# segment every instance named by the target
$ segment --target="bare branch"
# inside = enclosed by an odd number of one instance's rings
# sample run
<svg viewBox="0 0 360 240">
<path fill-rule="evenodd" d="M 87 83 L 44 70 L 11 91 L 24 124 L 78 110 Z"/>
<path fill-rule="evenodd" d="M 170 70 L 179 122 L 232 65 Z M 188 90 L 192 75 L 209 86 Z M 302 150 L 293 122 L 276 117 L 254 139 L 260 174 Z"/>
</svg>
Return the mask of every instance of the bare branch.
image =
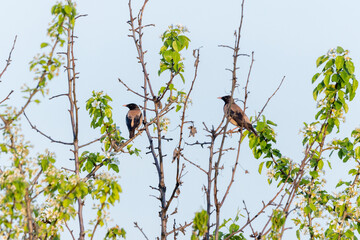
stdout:
<svg viewBox="0 0 360 240">
<path fill-rule="evenodd" d="M 9 100 L 10 95 L 14 92 L 12 89 L 5 99 L 3 99 L 0 103 L 1 104 L 7 100 Z"/>
<path fill-rule="evenodd" d="M 70 229 L 66 221 L 64 221 L 66 227 L 71 235 L 73 240 L 75 240 L 75 238 L 73 234 L 73 230 Z"/>
<path fill-rule="evenodd" d="M 92 144 L 99 141 L 107 135 L 105 134 L 100 137 L 96 139 L 85 144 L 79 146 L 79 149 Z"/>
<path fill-rule="evenodd" d="M 185 236 L 185 228 L 189 227 L 193 222 L 186 223 L 186 221 L 184 225 L 181 225 L 180 223 L 180 227 L 176 228 L 175 227 L 172 231 L 168 232 L 168 236 L 169 235 L 178 231 L 181 231 Z"/>
<path fill-rule="evenodd" d="M 238 149 L 236 159 L 234 165 L 232 169 L 232 173 L 230 183 L 229 183 L 225 193 L 220 203 L 220 208 L 224 203 L 226 198 L 229 193 L 231 187 L 234 181 L 234 179 L 236 171 L 238 164 L 240 154 L 241 144 L 243 138 L 243 134 L 241 131 L 240 138 L 238 144 Z"/>
<path fill-rule="evenodd" d="M 34 130 L 50 140 L 51 142 L 58 143 L 65 145 L 73 145 L 73 143 L 66 142 L 55 140 L 51 137 L 47 135 L 41 131 L 34 125 L 31 123 L 25 112 L 23 113 L 28 122 L 32 129 L 34 129 Z"/>
<path fill-rule="evenodd" d="M 233 236 L 238 233 L 243 231 L 245 228 L 247 226 L 254 221 L 257 217 L 263 213 L 264 213 L 265 209 L 269 207 L 270 206 L 272 206 L 274 202 L 280 194 L 281 193 L 282 193 L 284 189 L 287 184 L 287 181 L 290 176 L 288 176 L 288 177 L 285 182 L 286 183 L 283 183 L 281 188 L 276 194 L 267 204 L 263 203 L 263 207 L 250 219 L 248 219 L 246 223 L 238 230 L 232 233 L 223 240 L 228 240 Z"/>
<path fill-rule="evenodd" d="M 190 146 L 199 145 L 200 145 L 203 149 L 204 145 L 209 145 L 212 143 L 210 142 L 201 142 L 197 141 L 194 143 L 186 143 L 185 141 L 185 144 Z"/>
<path fill-rule="evenodd" d="M 11 56 L 15 46 L 17 38 L 17 34 L 14 39 L 13 44 L 11 49 L 7 60 L 5 61 L 7 62 L 4 69 L 3 70 L 0 74 L 0 80 L 2 76 L 7 69 L 8 67 L 11 63 Z M 1 79 L 0 81 L 1 83 Z"/>
<path fill-rule="evenodd" d="M 83 17 L 85 17 L 89 15 L 87 14 L 80 14 L 82 15 L 78 15 L 74 18 L 77 19 Z"/>
<path fill-rule="evenodd" d="M 61 94 L 50 97 L 49 100 L 51 100 L 57 97 L 66 96 L 68 96 L 68 93 L 63 93 L 65 94 Z"/>
<path fill-rule="evenodd" d="M 218 182 L 219 168 L 225 141 L 227 129 L 229 122 L 229 118 L 226 118 L 225 126 L 221 129 L 223 130 L 221 143 L 219 149 L 219 154 L 218 158 L 215 163 L 214 170 L 215 170 L 213 190 L 214 192 L 214 203 L 216 212 L 215 231 L 215 236 L 218 236 L 220 223 L 220 211 L 225 199 L 227 194 L 225 194 L 223 199 L 219 202 L 218 193 Z M 237 68 L 238 70 L 237 64 L 238 58 L 240 55 L 239 53 L 240 47 L 241 31 L 243 23 L 244 11 L 244 0 L 242 0 L 241 7 L 240 23 L 237 33 L 235 30 L 235 39 L 233 51 L 233 58 L 232 77 L 231 98 L 233 98 L 234 92 L 237 85 Z M 230 102 L 228 110 L 230 111 L 232 102 Z M 214 137 L 212 138 L 215 139 L 217 134 L 213 133 Z M 207 234 L 205 239 L 209 239 L 209 235 Z M 231 187 L 233 179 L 232 179 L 229 185 Z M 235 166 L 233 170 L 233 175 L 235 174 L 234 169 L 236 170 Z M 242 129 L 240 129 L 241 133 L 242 138 Z M 229 191 L 229 186 L 228 189 Z M 208 225 L 209 227 L 209 222 Z"/>
<path fill-rule="evenodd" d="M 118 77 L 119 82 L 123 84 L 127 89 L 127 91 L 129 91 L 143 98 L 149 100 L 153 100 L 151 99 L 150 99 L 144 96 L 133 90 L 129 87 L 119 78 Z"/>
<path fill-rule="evenodd" d="M 250 77 L 254 61 L 254 52 L 252 52 L 252 57 L 250 67 L 248 73 L 247 79 L 244 92 L 245 92 L 244 103 L 244 112 L 246 108 L 246 104 L 248 95 L 248 86 L 250 79 Z"/>
<path fill-rule="evenodd" d="M 226 45 L 218 45 L 218 47 L 222 47 L 231 49 L 233 52 L 235 50 L 234 47 L 233 47 Z"/>
<path fill-rule="evenodd" d="M 262 113 L 271 99 L 276 93 L 280 88 L 285 78 L 285 76 L 284 76 L 281 81 L 279 85 L 272 95 L 270 96 L 265 104 L 261 110 L 258 114 L 258 115 L 254 122 L 257 122 L 260 117 L 262 114 Z"/>
<path fill-rule="evenodd" d="M 204 172 L 206 174 L 208 174 L 208 172 L 202 168 L 201 167 L 200 165 L 194 163 L 190 160 L 186 158 L 182 153 L 181 156 L 184 160 L 188 162 L 199 169 L 200 170 Z"/>
<path fill-rule="evenodd" d="M 134 222 L 134 227 L 138 229 L 139 229 L 139 230 L 145 238 L 147 240 L 149 240 L 145 233 L 144 232 L 142 228 L 140 228 L 137 222 Z"/>
<path fill-rule="evenodd" d="M 98 218 L 95 225 L 93 230 L 91 236 L 90 240 L 93 240 L 95 233 L 96 230 L 100 223 L 101 219 L 102 218 Z M 102 203 L 100 207 L 100 209 L 103 209 L 105 205 L 105 203 Z"/>
</svg>

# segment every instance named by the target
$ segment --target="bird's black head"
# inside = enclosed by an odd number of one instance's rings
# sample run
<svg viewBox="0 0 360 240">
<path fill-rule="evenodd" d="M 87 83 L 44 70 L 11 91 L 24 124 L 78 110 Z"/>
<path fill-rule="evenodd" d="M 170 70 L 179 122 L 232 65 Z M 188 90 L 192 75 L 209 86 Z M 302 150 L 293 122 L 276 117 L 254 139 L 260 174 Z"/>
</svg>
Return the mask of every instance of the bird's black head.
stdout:
<svg viewBox="0 0 360 240">
<path fill-rule="evenodd" d="M 123 106 L 127 107 L 131 110 L 138 109 L 140 108 L 134 103 L 129 103 L 131 104 L 123 105 Z"/>
<path fill-rule="evenodd" d="M 229 103 L 231 99 L 231 96 L 230 95 L 226 95 L 228 96 L 218 97 L 218 99 L 222 99 L 225 103 Z"/>
</svg>

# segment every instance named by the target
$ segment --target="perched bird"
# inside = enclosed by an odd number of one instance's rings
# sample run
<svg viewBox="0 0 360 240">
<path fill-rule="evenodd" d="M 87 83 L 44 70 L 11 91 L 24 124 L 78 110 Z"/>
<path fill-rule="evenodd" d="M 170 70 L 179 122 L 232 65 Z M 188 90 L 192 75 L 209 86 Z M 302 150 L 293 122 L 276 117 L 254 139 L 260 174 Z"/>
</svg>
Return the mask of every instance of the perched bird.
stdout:
<svg viewBox="0 0 360 240">
<path fill-rule="evenodd" d="M 142 113 L 138 106 L 136 104 L 132 103 L 126 105 L 122 105 L 129 108 L 129 110 L 126 116 L 126 122 L 129 132 L 129 138 L 130 138 L 134 137 L 135 131 L 138 127 L 142 125 L 143 118 Z"/>
<path fill-rule="evenodd" d="M 232 124 L 238 127 L 247 129 L 255 134 L 255 136 L 259 136 L 258 135 L 256 131 L 253 127 L 249 119 L 245 114 L 243 110 L 236 104 L 229 94 L 228 96 L 218 97 L 218 99 L 222 99 L 225 102 L 224 107 L 224 113 Z M 231 108 L 229 112 L 229 109 L 230 104 L 231 102 Z"/>
</svg>

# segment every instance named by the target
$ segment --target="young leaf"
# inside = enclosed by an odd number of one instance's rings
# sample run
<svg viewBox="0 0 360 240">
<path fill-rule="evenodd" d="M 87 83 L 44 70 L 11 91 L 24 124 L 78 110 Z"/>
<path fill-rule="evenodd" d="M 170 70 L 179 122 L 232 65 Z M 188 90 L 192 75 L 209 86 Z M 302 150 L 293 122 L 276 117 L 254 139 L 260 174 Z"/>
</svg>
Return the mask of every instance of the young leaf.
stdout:
<svg viewBox="0 0 360 240">
<path fill-rule="evenodd" d="M 342 67 L 343 69 L 344 61 L 344 57 L 342 56 L 337 56 L 335 60 L 335 63 L 337 71 L 339 71 Z"/>
<path fill-rule="evenodd" d="M 50 44 L 44 42 L 42 44 L 41 42 L 40 48 L 44 48 Z"/>
</svg>

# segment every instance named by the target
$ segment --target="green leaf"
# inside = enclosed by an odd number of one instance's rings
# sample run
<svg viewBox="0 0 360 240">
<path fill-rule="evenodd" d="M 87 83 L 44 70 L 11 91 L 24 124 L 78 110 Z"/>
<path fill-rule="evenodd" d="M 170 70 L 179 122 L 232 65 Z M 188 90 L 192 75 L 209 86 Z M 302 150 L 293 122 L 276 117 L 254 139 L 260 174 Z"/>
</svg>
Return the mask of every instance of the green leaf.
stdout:
<svg viewBox="0 0 360 240">
<path fill-rule="evenodd" d="M 184 84 L 185 82 L 185 81 L 184 77 L 182 73 L 179 73 L 180 76 L 183 82 Z"/>
<path fill-rule="evenodd" d="M 173 55 L 172 57 L 172 53 L 173 51 L 172 50 L 168 50 L 164 52 L 163 56 L 166 62 L 170 63 L 172 59 Z"/>
<path fill-rule="evenodd" d="M 353 79 L 353 87 L 352 85 L 353 89 L 354 94 L 356 90 L 357 90 L 358 86 L 358 81 L 355 79 Z"/>
<path fill-rule="evenodd" d="M 337 101 L 334 103 L 335 107 L 336 110 L 340 110 L 342 106 L 342 103 L 338 101 Z"/>
<path fill-rule="evenodd" d="M 356 176 L 354 175 L 356 175 L 358 171 L 355 169 L 351 169 L 350 171 L 349 169 L 348 175 Z"/>
<path fill-rule="evenodd" d="M 330 75 L 326 75 L 324 79 L 324 83 L 326 87 L 328 87 L 330 82 Z"/>
<path fill-rule="evenodd" d="M 118 165 L 114 164 L 110 164 L 110 167 L 117 173 L 119 173 L 119 169 Z"/>
<path fill-rule="evenodd" d="M 72 7 L 68 6 L 70 5 L 65 5 L 64 9 L 67 15 L 71 15 L 70 14 L 72 10 Z"/>
<path fill-rule="evenodd" d="M 172 44 L 173 49 L 177 52 L 179 52 L 179 49 L 176 41 L 173 41 Z"/>
<path fill-rule="evenodd" d="M 321 158 L 318 162 L 318 166 L 319 170 L 323 170 L 322 169 L 324 165 L 323 159 L 322 161 Z"/>
<path fill-rule="evenodd" d="M 321 56 L 317 59 L 316 64 L 317 68 L 318 67 L 328 59 L 328 57 L 324 55 L 322 56 Z"/>
<path fill-rule="evenodd" d="M 6 145 L 4 144 L 0 144 L 1 151 L 7 153 L 8 152 L 7 149 Z"/>
<path fill-rule="evenodd" d="M 318 178 L 319 175 L 317 171 L 310 171 L 309 175 L 310 173 L 310 176 L 313 176 L 311 177 L 315 179 Z"/>
<path fill-rule="evenodd" d="M 66 208 L 70 205 L 71 201 L 70 200 L 66 198 L 62 203 L 62 205 Z"/>
<path fill-rule="evenodd" d="M 323 70 L 324 71 L 328 69 L 333 66 L 333 65 L 335 61 L 334 59 L 330 59 L 326 64 Z"/>
<path fill-rule="evenodd" d="M 277 126 L 277 124 L 269 120 L 267 120 L 266 123 L 270 125 Z"/>
<path fill-rule="evenodd" d="M 316 101 L 317 100 L 318 92 L 317 88 L 316 87 L 313 91 L 313 99 Z"/>
<path fill-rule="evenodd" d="M 272 161 L 268 161 L 266 162 L 266 166 L 269 170 L 270 166 L 274 163 Z"/>
<path fill-rule="evenodd" d="M 265 123 L 263 122 L 258 122 L 258 123 L 256 127 L 257 131 L 260 132 L 264 131 L 265 127 Z"/>
<path fill-rule="evenodd" d="M 181 105 L 177 105 L 176 108 L 176 112 L 177 112 L 181 109 Z"/>
<path fill-rule="evenodd" d="M 105 110 L 105 114 L 108 119 L 111 119 L 112 117 L 112 112 L 110 108 L 106 108 Z"/>
<path fill-rule="evenodd" d="M 350 78 L 350 75 L 345 72 L 347 71 L 342 71 L 341 70 L 340 75 L 343 81 L 348 82 Z"/>
<path fill-rule="evenodd" d="M 106 124 L 105 126 L 104 124 L 101 128 L 100 132 L 102 133 L 100 134 L 104 134 L 107 128 Z"/>
<path fill-rule="evenodd" d="M 88 160 L 85 165 L 85 167 L 86 171 L 90 173 L 91 172 L 94 165 L 92 161 Z"/>
<path fill-rule="evenodd" d="M 311 209 L 311 210 L 315 212 L 317 208 L 316 207 L 313 203 L 309 203 L 311 204 L 309 205 Z"/>
<path fill-rule="evenodd" d="M 180 40 L 181 45 L 185 46 L 187 50 L 190 40 L 189 38 L 183 35 L 179 35 L 178 38 L 179 42 Z"/>
<path fill-rule="evenodd" d="M 174 64 L 177 64 L 180 60 L 180 54 L 178 52 L 174 51 L 172 53 L 172 58 L 174 62 Z"/>
<path fill-rule="evenodd" d="M 314 83 L 320 75 L 320 73 L 316 73 L 313 77 L 312 79 L 312 83 Z"/>
<path fill-rule="evenodd" d="M 50 44 L 44 42 L 42 44 L 41 42 L 40 48 L 44 48 Z"/>
<path fill-rule="evenodd" d="M 340 77 L 340 75 L 336 74 L 334 74 L 333 76 L 332 74 L 331 81 L 337 83 L 339 81 Z"/>
<path fill-rule="evenodd" d="M 360 159 L 360 146 L 359 146 L 355 148 L 355 155 L 357 159 Z"/>
<path fill-rule="evenodd" d="M 346 61 L 345 64 L 345 66 L 346 68 L 349 73 L 349 74 L 353 74 L 355 70 L 355 68 L 353 62 L 349 60 L 350 61 Z"/>
<path fill-rule="evenodd" d="M 166 46 L 162 46 L 160 49 L 160 54 L 164 53 L 163 52 L 167 50 L 167 47 Z"/>
<path fill-rule="evenodd" d="M 339 53 L 340 54 L 344 52 L 344 49 L 342 47 L 338 46 L 336 50 L 338 54 Z"/>
<path fill-rule="evenodd" d="M 337 71 L 339 71 L 342 67 L 343 69 L 344 61 L 344 57 L 342 56 L 337 56 L 335 60 L 335 63 Z"/>
<path fill-rule="evenodd" d="M 100 198 L 100 202 L 101 204 L 105 202 L 106 200 L 106 195 L 104 195 Z"/>
<path fill-rule="evenodd" d="M 259 165 L 258 171 L 260 175 L 261 174 L 263 166 L 265 162 L 261 162 Z"/>
</svg>

